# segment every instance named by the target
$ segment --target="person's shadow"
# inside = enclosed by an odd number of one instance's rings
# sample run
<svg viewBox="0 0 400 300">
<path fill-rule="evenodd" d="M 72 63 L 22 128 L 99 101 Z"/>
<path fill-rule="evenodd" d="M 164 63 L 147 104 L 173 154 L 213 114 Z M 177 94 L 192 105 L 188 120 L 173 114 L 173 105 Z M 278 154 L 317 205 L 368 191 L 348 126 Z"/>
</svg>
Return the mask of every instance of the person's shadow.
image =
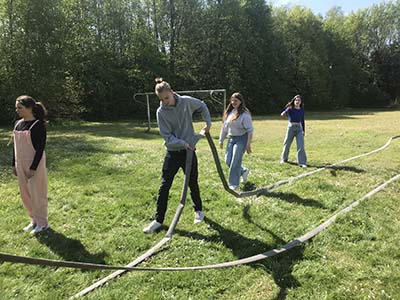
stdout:
<svg viewBox="0 0 400 300">
<path fill-rule="evenodd" d="M 329 169 L 334 172 L 338 170 L 341 171 L 347 171 L 357 173 L 362 173 L 366 171 L 364 170 L 356 167 L 339 165 L 332 166 L 332 164 L 331 163 L 327 163 L 323 165 L 317 165 L 307 164 L 307 167 L 310 168 L 317 168 L 315 169 L 324 168 Z M 298 163 L 290 161 L 287 161 L 286 163 L 291 165 L 298 166 Z"/>
<path fill-rule="evenodd" d="M 311 198 L 302 198 L 296 194 L 295 193 L 275 192 L 268 192 L 265 196 L 276 198 L 289 203 L 294 203 L 305 206 L 313 207 L 321 209 L 326 209 L 328 208 L 319 202 Z"/>
<path fill-rule="evenodd" d="M 248 238 L 236 232 L 226 228 L 209 218 L 205 217 L 205 222 L 212 229 L 218 232 L 218 234 L 207 236 L 199 233 L 195 233 L 177 229 L 175 232 L 180 235 L 195 239 L 205 240 L 211 242 L 222 242 L 226 247 L 231 249 L 233 254 L 239 259 L 263 253 L 274 248 L 282 246 L 288 243 L 269 230 L 258 225 L 253 222 L 249 214 L 249 207 L 245 207 L 243 215 L 246 220 L 259 228 L 264 232 L 271 234 L 274 238 L 274 242 L 270 244 L 265 243 L 255 239 Z M 264 269 L 268 270 L 272 275 L 275 282 L 280 288 L 276 298 L 278 300 L 284 300 L 287 295 L 287 290 L 295 288 L 301 284 L 293 277 L 292 272 L 294 265 L 303 258 L 304 246 L 300 245 L 283 253 L 257 262 L 251 265 L 254 268 L 259 268 L 262 264 Z"/>
<path fill-rule="evenodd" d="M 66 237 L 65 235 L 56 231 L 50 228 L 36 235 L 37 240 L 41 243 L 47 246 L 50 250 L 63 258 L 63 260 L 70 261 L 84 262 L 88 263 L 105 264 L 105 260 L 104 259 L 107 255 L 107 253 L 103 251 L 96 254 L 92 254 L 88 251 L 86 249 L 82 243 L 78 240 Z"/>
<path fill-rule="evenodd" d="M 297 280 L 292 274 L 293 268 L 296 264 L 304 258 L 304 252 L 305 244 L 299 244 L 299 245 L 283 253 L 269 258 L 262 261 L 262 264 L 270 270 L 275 282 L 280 288 L 280 290 L 276 298 L 277 300 L 281 300 L 286 299 L 288 289 L 292 289 L 296 288 L 300 286 L 300 284 Z M 270 249 L 282 246 L 289 242 L 282 239 L 270 230 L 254 222 L 249 212 L 251 207 L 247 204 L 243 209 L 243 216 L 245 220 L 254 225 L 264 232 L 268 232 L 274 239 L 274 243 Z"/>
</svg>

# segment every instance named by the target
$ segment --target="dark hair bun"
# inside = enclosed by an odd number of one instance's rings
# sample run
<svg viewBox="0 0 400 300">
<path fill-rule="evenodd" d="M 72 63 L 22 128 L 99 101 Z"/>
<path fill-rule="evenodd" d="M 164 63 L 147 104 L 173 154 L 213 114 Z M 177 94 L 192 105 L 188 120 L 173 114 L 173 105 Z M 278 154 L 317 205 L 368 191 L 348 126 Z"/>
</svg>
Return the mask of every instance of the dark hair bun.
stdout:
<svg viewBox="0 0 400 300">
<path fill-rule="evenodd" d="M 163 82 L 163 79 L 161 77 L 157 77 L 155 80 L 156 84 L 159 84 Z"/>
</svg>

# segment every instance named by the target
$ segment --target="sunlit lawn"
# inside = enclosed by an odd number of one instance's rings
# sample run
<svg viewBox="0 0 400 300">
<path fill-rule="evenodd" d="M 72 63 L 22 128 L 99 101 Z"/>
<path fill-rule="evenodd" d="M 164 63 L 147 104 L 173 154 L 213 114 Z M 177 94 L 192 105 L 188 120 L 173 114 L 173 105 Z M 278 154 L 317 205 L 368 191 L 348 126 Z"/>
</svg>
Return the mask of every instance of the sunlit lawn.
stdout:
<svg viewBox="0 0 400 300">
<path fill-rule="evenodd" d="M 69 125 L 50 125 L 48 129 L 47 162 L 49 173 L 49 218 L 52 228 L 35 238 L 21 230 L 29 222 L 19 197 L 16 178 L 11 175 L 11 148 L 6 146 L 12 126 L 0 128 L 0 252 L 44 258 L 122 265 L 131 262 L 163 237 L 175 211 L 184 179 L 180 171 L 173 185 L 164 229 L 154 235 L 144 235 L 141 230 L 151 219 L 154 212 L 164 151 L 161 139 L 155 127 L 149 132 L 135 121 L 131 123 L 73 123 Z M 400 299 L 400 184 L 398 180 L 353 210 L 311 241 L 276 257 L 251 265 L 219 270 L 174 273 L 158 272 L 130 272 L 85 297 L 89 299 L 341 299 Z M 190 197 L 172 240 L 142 266 L 190 266 L 224 262 L 254 255 L 284 244 L 318 225 L 327 218 L 398 173 L 400 169 L 400 139 L 396 139 L 386 150 L 319 173 L 273 190 L 268 195 L 248 198 L 241 203 L 223 190 L 206 140 L 200 141 L 197 148 L 199 163 L 199 179 L 206 217 L 206 223 L 194 225 Z M 253 154 L 244 156 L 244 165 L 250 168 L 249 186 L 261 187 L 380 147 L 392 136 L 399 134 L 400 111 L 348 111 L 329 113 L 307 113 L 306 149 L 310 168 L 305 170 L 291 164 L 279 165 L 279 158 L 287 122 L 277 116 L 255 117 Z M 110 273 L 106 271 L 83 271 L 75 269 L 41 267 L 2 263 L 0 267 L 0 299 L 66 299 Z M 216 143 L 220 127 L 220 120 L 215 119 L 212 134 Z M 290 155 L 290 161 L 295 161 L 295 142 Z M 204 124 L 196 123 L 197 130 Z"/>
</svg>

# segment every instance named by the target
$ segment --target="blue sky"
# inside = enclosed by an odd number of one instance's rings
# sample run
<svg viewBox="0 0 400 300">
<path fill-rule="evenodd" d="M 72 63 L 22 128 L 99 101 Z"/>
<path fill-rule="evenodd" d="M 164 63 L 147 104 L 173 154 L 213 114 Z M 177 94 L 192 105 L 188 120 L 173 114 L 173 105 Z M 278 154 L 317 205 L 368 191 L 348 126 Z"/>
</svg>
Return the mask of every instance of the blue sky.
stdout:
<svg viewBox="0 0 400 300">
<path fill-rule="evenodd" d="M 328 10 L 334 6 L 340 6 L 346 15 L 359 9 L 367 8 L 373 4 L 378 4 L 386 1 L 380 0 L 325 0 L 327 1 L 319 0 L 270 0 L 269 2 L 276 6 L 294 5 L 298 4 L 305 7 L 310 8 L 316 14 L 320 14 L 324 16 Z"/>
</svg>

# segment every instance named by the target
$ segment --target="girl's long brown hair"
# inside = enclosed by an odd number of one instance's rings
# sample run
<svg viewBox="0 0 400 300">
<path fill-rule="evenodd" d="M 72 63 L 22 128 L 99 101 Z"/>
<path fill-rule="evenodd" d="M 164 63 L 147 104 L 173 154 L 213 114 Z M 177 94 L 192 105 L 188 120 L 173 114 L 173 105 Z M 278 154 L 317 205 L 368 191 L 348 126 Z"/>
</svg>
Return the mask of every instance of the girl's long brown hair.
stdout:
<svg viewBox="0 0 400 300">
<path fill-rule="evenodd" d="M 302 97 L 300 95 L 296 95 L 286 104 L 285 108 L 291 107 L 289 108 L 293 109 L 294 107 L 294 101 L 298 98 L 299 98 L 301 102 L 300 106 L 302 109 L 304 105 Z"/>
<path fill-rule="evenodd" d="M 41 121 L 46 122 L 47 118 L 47 111 L 43 104 L 41 102 L 37 102 L 33 97 L 26 95 L 22 95 L 17 98 L 16 101 L 25 107 L 30 108 L 32 108 L 32 112 L 35 118 L 41 120 Z"/>
<path fill-rule="evenodd" d="M 246 112 L 250 113 L 250 112 L 246 106 L 245 104 L 245 100 L 242 94 L 238 92 L 234 92 L 230 98 L 230 99 L 235 98 L 242 102 L 241 103 L 237 110 L 237 112 L 233 118 L 232 118 L 231 122 L 235 121 L 242 113 Z M 225 121 L 229 115 L 232 110 L 234 109 L 231 102 L 230 102 L 227 108 L 224 113 L 223 117 L 223 121 Z"/>
</svg>

